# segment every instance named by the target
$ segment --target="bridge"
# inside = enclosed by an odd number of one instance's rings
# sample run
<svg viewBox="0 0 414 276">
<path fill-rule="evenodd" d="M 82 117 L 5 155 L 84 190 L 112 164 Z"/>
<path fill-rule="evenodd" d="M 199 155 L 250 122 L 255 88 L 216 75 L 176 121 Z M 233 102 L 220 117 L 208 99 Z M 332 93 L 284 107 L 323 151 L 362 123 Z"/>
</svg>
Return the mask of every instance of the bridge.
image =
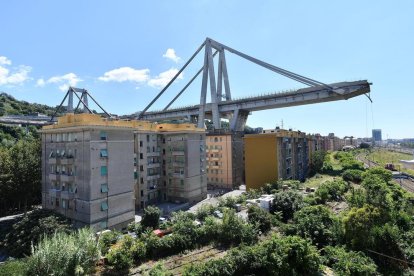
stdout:
<svg viewBox="0 0 414 276">
<path fill-rule="evenodd" d="M 137 119 L 149 120 L 153 121 L 175 119 L 186 119 L 198 124 L 198 127 L 204 128 L 204 119 L 212 119 L 214 129 L 221 129 L 220 118 L 229 119 L 231 130 L 243 130 L 249 114 L 254 111 L 310 104 L 349 99 L 361 95 L 365 95 L 371 100 L 369 95 L 371 83 L 365 80 L 327 84 L 311 79 L 259 60 L 211 39 L 207 38 L 192 56 L 171 80 L 143 110 L 137 113 Z M 298 90 L 232 100 L 225 56 L 226 51 L 234 54 L 276 73 L 309 86 Z M 204 65 L 163 110 L 147 112 L 148 110 L 163 94 L 191 62 L 194 58 L 204 47 Z M 200 99 L 200 104 L 178 108 L 170 108 L 172 105 L 202 72 L 202 83 Z M 217 82 L 215 73 L 214 56 L 219 55 L 217 75 Z M 210 84 L 211 103 L 207 103 L 206 98 L 208 87 L 208 80 Z"/>
</svg>

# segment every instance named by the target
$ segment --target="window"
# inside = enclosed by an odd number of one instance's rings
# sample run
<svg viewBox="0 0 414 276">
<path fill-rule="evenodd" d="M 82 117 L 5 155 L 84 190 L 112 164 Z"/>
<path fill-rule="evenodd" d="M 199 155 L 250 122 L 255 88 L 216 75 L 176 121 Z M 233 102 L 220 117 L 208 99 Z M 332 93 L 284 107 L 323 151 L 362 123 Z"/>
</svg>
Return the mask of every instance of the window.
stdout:
<svg viewBox="0 0 414 276">
<path fill-rule="evenodd" d="M 75 132 L 73 135 L 74 141 L 77 141 L 77 134 Z"/>
<path fill-rule="evenodd" d="M 214 142 L 218 142 L 218 138 L 216 136 L 214 139 Z"/>
<path fill-rule="evenodd" d="M 102 184 L 101 185 L 101 193 L 107 193 L 108 191 L 108 184 L 106 183 Z"/>
<path fill-rule="evenodd" d="M 54 158 L 54 151 L 52 150 L 49 155 L 49 158 Z"/>
<path fill-rule="evenodd" d="M 66 200 L 62 199 L 62 208 L 65 209 L 66 209 Z"/>
<path fill-rule="evenodd" d="M 137 179 L 138 177 L 138 172 L 135 171 L 134 174 L 134 179 Z"/>
<path fill-rule="evenodd" d="M 140 191 L 141 197 L 145 196 L 144 195 L 143 190 Z"/>
<path fill-rule="evenodd" d="M 143 165 L 140 165 L 140 170 L 141 172 L 144 171 Z"/>
<path fill-rule="evenodd" d="M 108 203 L 105 201 L 106 202 L 102 202 L 101 205 L 101 210 L 103 211 L 108 210 Z"/>
<path fill-rule="evenodd" d="M 184 186 L 184 180 L 180 180 L 180 185 L 183 186 Z"/>
<path fill-rule="evenodd" d="M 100 134 L 100 140 L 107 140 L 107 133 L 105 131 L 101 131 Z"/>
<path fill-rule="evenodd" d="M 101 166 L 101 176 L 106 176 L 107 174 L 107 166 Z"/>
<path fill-rule="evenodd" d="M 149 142 L 150 140 L 150 139 L 149 135 L 146 135 L 146 141 Z"/>
<path fill-rule="evenodd" d="M 140 183 L 143 184 L 144 184 L 144 182 L 143 178 L 140 178 Z"/>
<path fill-rule="evenodd" d="M 143 153 L 140 153 L 140 159 L 143 159 Z"/>
<path fill-rule="evenodd" d="M 55 204 L 57 208 L 58 206 L 59 208 L 59 202 L 60 204 L 59 199 L 60 198 L 56 198 L 55 202 L 57 203 Z"/>
<path fill-rule="evenodd" d="M 108 157 L 108 153 L 107 149 L 101 149 L 100 152 L 100 157 L 105 157 L 103 158 Z"/>
<path fill-rule="evenodd" d="M 143 141 L 139 141 L 141 142 L 139 144 L 141 148 L 143 145 Z"/>
</svg>

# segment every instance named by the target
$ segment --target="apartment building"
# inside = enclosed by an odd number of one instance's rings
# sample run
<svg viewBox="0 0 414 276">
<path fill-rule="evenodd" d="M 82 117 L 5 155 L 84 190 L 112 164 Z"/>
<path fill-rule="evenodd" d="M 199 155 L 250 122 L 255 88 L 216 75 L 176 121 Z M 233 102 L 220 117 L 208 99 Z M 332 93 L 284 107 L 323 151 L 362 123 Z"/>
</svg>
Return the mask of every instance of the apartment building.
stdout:
<svg viewBox="0 0 414 276">
<path fill-rule="evenodd" d="M 92 114 L 68 114 L 59 118 L 57 124 L 43 127 L 41 132 L 42 138 L 42 207 L 62 214 L 71 219 L 74 225 L 78 227 L 89 225 L 98 230 L 109 228 L 123 229 L 128 223 L 134 220 L 135 208 L 162 201 L 185 202 L 193 202 L 205 198 L 207 186 L 206 182 L 204 153 L 205 131 L 188 124 L 163 124 L 159 125 L 149 122 L 108 120 Z M 170 155 L 181 161 L 180 166 L 168 163 Z M 172 142 L 180 139 L 181 151 L 171 146 Z M 169 148 L 177 150 L 168 153 Z"/>
<path fill-rule="evenodd" d="M 206 139 L 207 181 L 209 187 L 214 188 L 234 189 L 243 183 L 244 166 L 243 153 L 243 132 L 233 132 L 216 130 L 208 133 Z"/>
<path fill-rule="evenodd" d="M 136 186 L 135 197 L 136 199 L 135 204 L 137 209 L 144 208 L 148 205 L 167 201 L 177 203 L 185 203 L 183 202 L 195 203 L 207 197 L 207 188 L 205 152 L 205 135 L 204 130 L 197 129 L 191 124 L 161 124 L 156 126 L 156 129 L 150 132 L 146 131 L 137 131 L 135 134 L 135 162 L 136 166 L 135 170 Z"/>
<path fill-rule="evenodd" d="M 311 152 L 314 150 L 314 146 L 310 146 L 309 141 L 314 138 L 299 131 L 291 131 L 280 129 L 275 130 L 265 130 L 259 134 L 245 135 L 244 139 L 245 151 L 245 177 L 247 189 L 255 189 L 260 187 L 269 182 L 281 179 L 294 179 L 304 181 L 307 175 L 309 166 Z"/>
</svg>

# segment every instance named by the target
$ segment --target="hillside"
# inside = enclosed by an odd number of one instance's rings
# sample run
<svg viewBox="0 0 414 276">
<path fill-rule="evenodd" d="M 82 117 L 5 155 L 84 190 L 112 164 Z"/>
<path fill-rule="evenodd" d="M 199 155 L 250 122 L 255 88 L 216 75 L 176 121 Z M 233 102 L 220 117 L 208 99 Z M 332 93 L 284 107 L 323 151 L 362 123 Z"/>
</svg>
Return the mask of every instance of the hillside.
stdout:
<svg viewBox="0 0 414 276">
<path fill-rule="evenodd" d="M 29 103 L 25 101 L 21 101 L 16 99 L 12 96 L 6 93 L 2 92 L 0 94 L 0 116 L 9 115 L 14 115 L 21 114 L 26 115 L 36 113 L 41 113 L 51 116 L 55 111 L 57 107 L 52 107 L 45 105 L 34 103 Z"/>
</svg>

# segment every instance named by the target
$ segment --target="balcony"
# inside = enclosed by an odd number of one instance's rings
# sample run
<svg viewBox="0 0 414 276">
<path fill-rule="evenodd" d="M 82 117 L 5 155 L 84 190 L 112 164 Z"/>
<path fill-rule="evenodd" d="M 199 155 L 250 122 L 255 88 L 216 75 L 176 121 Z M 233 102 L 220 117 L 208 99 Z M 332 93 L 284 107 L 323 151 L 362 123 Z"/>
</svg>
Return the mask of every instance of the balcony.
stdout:
<svg viewBox="0 0 414 276">
<path fill-rule="evenodd" d="M 160 178 L 161 177 L 160 174 L 156 174 L 152 175 L 148 175 L 146 178 L 146 180 L 155 180 Z"/>
<path fill-rule="evenodd" d="M 180 173 L 172 173 L 172 176 L 176 178 L 183 178 L 186 176 L 184 174 Z"/>
<path fill-rule="evenodd" d="M 147 164 L 147 168 L 153 168 L 160 167 L 160 163 L 159 162 L 157 163 L 149 163 Z"/>
<path fill-rule="evenodd" d="M 56 181 L 59 175 L 60 174 L 50 173 L 49 176 L 49 180 L 54 181 Z"/>
<path fill-rule="evenodd" d="M 183 161 L 174 161 L 173 163 L 172 161 L 172 166 L 175 167 L 184 167 L 185 166 L 185 162 Z"/>
<path fill-rule="evenodd" d="M 74 178 L 73 174 L 63 174 L 62 172 L 60 179 L 63 182 L 69 182 L 74 180 Z"/>
<path fill-rule="evenodd" d="M 49 164 L 56 164 L 57 160 L 55 157 L 51 157 L 53 158 L 49 158 L 48 161 Z"/>
<path fill-rule="evenodd" d="M 67 199 L 69 200 L 74 198 L 75 194 L 75 193 L 67 191 L 62 191 L 61 190 L 60 195 L 62 199 Z"/>
<path fill-rule="evenodd" d="M 49 195 L 52 197 L 60 197 L 61 193 L 61 190 L 54 189 L 50 189 L 49 191 Z"/>
<path fill-rule="evenodd" d="M 185 153 L 183 149 L 182 150 L 178 149 L 173 149 L 172 151 L 172 155 L 175 155 L 173 156 L 178 155 L 184 155 Z"/>
<path fill-rule="evenodd" d="M 154 152 L 147 152 L 147 154 L 146 154 L 148 157 L 153 156 L 160 156 L 160 152 L 158 151 Z"/>
<path fill-rule="evenodd" d="M 60 159 L 60 163 L 63 165 L 73 164 L 74 162 L 74 158 L 72 157 L 65 157 L 67 158 L 62 158 Z"/>
</svg>

